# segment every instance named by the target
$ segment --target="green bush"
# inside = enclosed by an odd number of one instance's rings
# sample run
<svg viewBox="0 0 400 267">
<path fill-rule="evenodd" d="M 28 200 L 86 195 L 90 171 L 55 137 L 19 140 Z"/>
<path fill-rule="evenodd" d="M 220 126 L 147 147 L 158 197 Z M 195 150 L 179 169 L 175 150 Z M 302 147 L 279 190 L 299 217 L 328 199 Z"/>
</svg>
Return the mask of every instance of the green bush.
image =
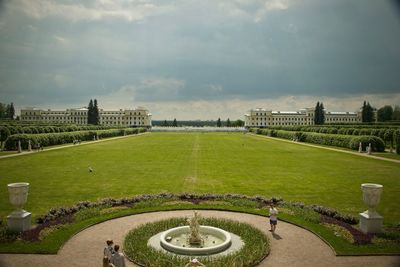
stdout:
<svg viewBox="0 0 400 267">
<path fill-rule="evenodd" d="M 0 141 L 1 143 L 5 141 L 11 133 L 10 132 L 8 128 L 3 126 L 0 126 Z"/>
<path fill-rule="evenodd" d="M 11 135 L 7 138 L 4 146 L 6 150 L 16 150 L 18 145 L 18 141 L 22 141 L 21 142 L 22 149 L 27 149 L 29 140 L 31 140 L 32 147 L 44 146 L 61 145 L 59 144 L 71 143 L 75 140 L 88 141 L 94 139 L 94 135 L 97 138 L 106 138 L 118 136 L 128 135 L 140 133 L 146 131 L 146 129 L 140 128 L 128 128 L 126 129 L 112 129 L 108 130 L 86 131 L 79 131 L 69 132 L 55 133 L 33 134 L 19 134 Z"/>
<path fill-rule="evenodd" d="M 258 134 L 267 135 L 273 137 L 277 137 L 285 139 L 294 140 L 302 142 L 312 143 L 316 144 L 349 148 L 355 150 L 359 149 L 359 143 L 361 142 L 364 149 L 371 142 L 372 150 L 380 152 L 384 151 L 385 146 L 383 141 L 381 138 L 374 136 L 355 136 L 349 135 L 331 134 L 327 134 L 311 132 L 297 132 L 281 130 L 265 129 L 259 129 L 256 131 Z"/>
<path fill-rule="evenodd" d="M 385 146 L 384 142 L 381 138 L 374 136 L 357 136 L 352 138 L 349 148 L 356 150 L 360 147 L 359 146 L 360 142 L 362 145 L 362 149 L 365 150 L 368 145 L 371 144 L 372 148 L 372 151 L 381 152 L 383 152 L 385 150 Z"/>
<path fill-rule="evenodd" d="M 395 137 L 394 137 L 396 145 L 396 153 L 399 154 L 400 154 L 400 130 L 397 130 L 395 133 Z"/>
</svg>

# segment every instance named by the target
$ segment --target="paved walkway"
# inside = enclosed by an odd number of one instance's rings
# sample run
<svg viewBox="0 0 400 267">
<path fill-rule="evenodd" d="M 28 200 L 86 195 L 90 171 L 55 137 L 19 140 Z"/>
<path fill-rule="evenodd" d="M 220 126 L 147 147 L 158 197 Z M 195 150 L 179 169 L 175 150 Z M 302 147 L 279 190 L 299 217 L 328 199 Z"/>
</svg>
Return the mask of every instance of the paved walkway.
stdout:
<svg viewBox="0 0 400 267">
<path fill-rule="evenodd" d="M 362 153 L 351 151 L 339 149 L 328 147 L 311 144 L 310 143 L 298 142 L 284 139 L 262 135 L 255 134 L 251 133 L 247 133 L 250 135 L 256 137 L 265 138 L 284 142 L 296 144 L 301 145 L 318 148 L 328 150 L 344 153 L 370 158 L 375 159 L 392 162 L 396 163 L 400 163 L 400 160 L 375 156 L 374 155 L 370 155 L 366 153 Z"/>
<path fill-rule="evenodd" d="M 27 155 L 35 153 L 43 153 L 41 152 L 56 150 L 71 147 L 93 144 L 101 142 L 109 141 L 124 138 L 146 134 L 149 132 L 145 132 L 143 133 L 135 134 L 131 135 L 121 136 L 106 138 L 94 141 L 83 141 L 82 143 L 78 144 L 71 144 L 57 146 L 53 147 L 45 148 L 40 151 L 35 150 L 37 149 L 32 149 L 32 151 L 24 151 L 21 153 L 17 153 L 5 155 L 0 156 L 0 159 Z"/>
<path fill-rule="evenodd" d="M 237 220 L 251 224 L 260 229 L 270 237 L 271 243 L 271 254 L 258 266 L 263 267 L 287 267 L 296 266 L 307 267 L 311 266 L 319 267 L 342 266 L 351 267 L 366 266 L 395 267 L 400 266 L 400 256 L 375 256 L 337 257 L 332 249 L 325 243 L 312 233 L 299 227 L 283 222 L 278 223 L 277 231 L 274 236 L 268 231 L 269 225 L 265 217 L 255 215 L 217 211 L 200 211 L 201 216 L 223 218 Z M 111 220 L 91 227 L 77 234 L 69 240 L 57 255 L 32 255 L 10 254 L 0 254 L 0 267 L 18 267 L 25 266 L 34 267 L 38 266 L 59 267 L 83 266 L 88 267 L 96 267 L 101 266 L 103 248 L 107 239 L 112 238 L 116 244 L 123 244 L 124 237 L 130 229 L 145 223 L 172 217 L 192 216 L 192 210 L 181 211 L 157 212 L 130 216 Z M 130 262 L 127 262 L 128 267 L 137 266 Z"/>
</svg>

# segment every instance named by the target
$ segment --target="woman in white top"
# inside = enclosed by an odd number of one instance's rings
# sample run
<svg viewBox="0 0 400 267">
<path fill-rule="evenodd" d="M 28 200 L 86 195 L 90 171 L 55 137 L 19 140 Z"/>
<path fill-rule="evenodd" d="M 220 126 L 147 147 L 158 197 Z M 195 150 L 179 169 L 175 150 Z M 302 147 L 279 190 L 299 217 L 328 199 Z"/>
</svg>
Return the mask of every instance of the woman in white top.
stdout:
<svg viewBox="0 0 400 267">
<path fill-rule="evenodd" d="M 274 233 L 276 228 L 277 222 L 277 218 L 278 210 L 275 208 L 273 203 L 271 203 L 270 206 L 269 213 L 270 223 L 271 229 L 269 231 Z"/>
</svg>

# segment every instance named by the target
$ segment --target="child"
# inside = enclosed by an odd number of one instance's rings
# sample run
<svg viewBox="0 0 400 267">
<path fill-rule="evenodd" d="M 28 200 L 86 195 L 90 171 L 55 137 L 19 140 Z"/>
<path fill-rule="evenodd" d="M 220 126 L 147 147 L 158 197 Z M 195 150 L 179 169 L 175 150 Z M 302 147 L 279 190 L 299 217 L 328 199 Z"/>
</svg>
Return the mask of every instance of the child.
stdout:
<svg viewBox="0 0 400 267">
<path fill-rule="evenodd" d="M 269 231 L 273 233 L 274 233 L 276 228 L 277 222 L 277 218 L 278 210 L 275 208 L 273 202 L 272 204 L 271 202 L 269 211 L 270 223 L 271 229 Z"/>
<path fill-rule="evenodd" d="M 113 246 L 113 241 L 111 240 L 107 240 L 106 242 L 107 246 L 104 249 L 103 253 L 104 258 L 107 258 L 108 260 L 108 262 L 110 262 L 113 254 L 115 253 Z"/>
</svg>

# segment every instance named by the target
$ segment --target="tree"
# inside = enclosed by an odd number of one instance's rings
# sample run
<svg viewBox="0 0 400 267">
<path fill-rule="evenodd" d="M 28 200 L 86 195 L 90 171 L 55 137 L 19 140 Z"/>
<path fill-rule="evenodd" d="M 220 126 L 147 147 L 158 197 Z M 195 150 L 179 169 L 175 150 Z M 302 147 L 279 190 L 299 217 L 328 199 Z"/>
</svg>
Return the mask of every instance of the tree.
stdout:
<svg viewBox="0 0 400 267">
<path fill-rule="evenodd" d="M 388 105 L 385 105 L 385 106 L 379 109 L 378 109 L 377 113 L 378 121 L 382 122 L 387 121 L 389 121 L 393 119 L 393 111 L 394 113 L 392 106 Z"/>
<path fill-rule="evenodd" d="M 320 104 L 320 124 L 324 124 L 325 122 L 325 117 L 324 106 L 322 102 Z"/>
<path fill-rule="evenodd" d="M 396 105 L 395 104 L 394 110 L 392 116 L 392 120 L 396 121 L 400 121 L 400 106 Z"/>
<path fill-rule="evenodd" d="M 314 113 L 314 124 L 316 125 L 320 125 L 324 123 L 325 119 L 323 103 L 318 101 L 315 108 Z"/>
<path fill-rule="evenodd" d="M 373 122 L 374 120 L 374 110 L 370 104 L 369 102 L 364 101 L 362 109 L 362 122 Z"/>
<path fill-rule="evenodd" d="M 94 99 L 93 112 L 93 124 L 95 125 L 99 125 L 100 123 L 100 119 L 98 106 L 97 99 Z"/>
<path fill-rule="evenodd" d="M 11 102 L 10 107 L 8 113 L 9 119 L 13 120 L 15 115 L 15 110 L 13 102 Z"/>
<path fill-rule="evenodd" d="M 177 126 L 177 121 L 175 117 L 172 124 L 173 127 L 177 127 L 178 125 Z"/>
<path fill-rule="evenodd" d="M 6 114 L 6 105 L 2 103 L 0 103 L 0 119 L 5 118 Z"/>
<path fill-rule="evenodd" d="M 232 126 L 231 123 L 230 119 L 228 117 L 226 124 L 227 127 L 231 127 Z"/>
<path fill-rule="evenodd" d="M 162 126 L 167 127 L 168 127 L 168 123 L 167 120 L 163 120 L 165 121 L 163 122 Z"/>
<path fill-rule="evenodd" d="M 218 118 L 217 123 L 217 127 L 221 127 L 222 125 L 221 120 L 222 119 Z"/>
<path fill-rule="evenodd" d="M 387 129 L 384 134 L 384 138 L 383 138 L 386 144 L 388 141 L 390 144 L 390 150 L 391 152 L 393 148 L 394 134 L 394 130 L 392 129 Z"/>
<path fill-rule="evenodd" d="M 232 123 L 232 126 L 237 127 L 243 127 L 244 125 L 244 121 L 243 121 L 239 119 L 235 121 Z"/>
<path fill-rule="evenodd" d="M 88 115 L 87 123 L 90 124 L 94 124 L 94 106 L 93 101 L 91 98 L 88 106 L 88 111 L 87 115 Z"/>
<path fill-rule="evenodd" d="M 0 148 L 2 148 L 3 144 L 3 143 L 11 134 L 8 128 L 3 126 L 0 126 Z"/>
</svg>

